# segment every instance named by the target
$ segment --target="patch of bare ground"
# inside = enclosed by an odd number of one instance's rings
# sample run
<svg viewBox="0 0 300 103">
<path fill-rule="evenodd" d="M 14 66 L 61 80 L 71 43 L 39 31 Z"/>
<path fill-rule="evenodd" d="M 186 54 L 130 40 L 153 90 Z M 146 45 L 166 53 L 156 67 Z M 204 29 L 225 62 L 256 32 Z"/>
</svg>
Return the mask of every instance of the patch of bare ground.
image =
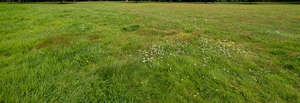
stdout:
<svg viewBox="0 0 300 103">
<path fill-rule="evenodd" d="M 209 39 L 213 39 L 213 36 L 209 36 L 209 35 L 203 33 L 203 31 L 199 30 L 195 30 L 190 34 L 199 36 L 204 37 Z"/>
<path fill-rule="evenodd" d="M 194 35 L 200 35 L 202 33 L 198 30 L 195 30 L 191 33 Z"/>
<path fill-rule="evenodd" d="M 52 36 L 54 37 L 49 37 L 47 38 L 42 42 L 37 45 L 36 44 L 36 49 L 40 49 L 45 48 L 50 46 L 61 45 L 66 45 L 70 44 L 70 43 L 67 37 L 61 36 Z"/>
<path fill-rule="evenodd" d="M 179 34 L 181 31 L 178 29 L 165 29 L 161 30 L 163 29 L 159 29 L 158 30 L 157 25 L 153 24 L 149 24 L 148 26 L 152 29 L 142 29 L 138 31 L 142 34 L 149 34 L 154 35 L 161 36 L 165 37 L 163 36 L 170 36 Z"/>
<path fill-rule="evenodd" d="M 90 42 L 95 41 L 100 39 L 100 36 L 98 35 L 90 35 L 89 34 L 88 39 Z"/>
<path fill-rule="evenodd" d="M 159 33 L 164 35 L 165 36 L 175 35 L 181 32 L 179 31 L 181 30 L 173 29 L 159 30 L 157 30 L 155 29 L 155 31 Z"/>
<path fill-rule="evenodd" d="M 291 52 L 290 51 L 289 56 L 293 57 L 297 57 L 297 54 L 295 52 Z"/>
</svg>

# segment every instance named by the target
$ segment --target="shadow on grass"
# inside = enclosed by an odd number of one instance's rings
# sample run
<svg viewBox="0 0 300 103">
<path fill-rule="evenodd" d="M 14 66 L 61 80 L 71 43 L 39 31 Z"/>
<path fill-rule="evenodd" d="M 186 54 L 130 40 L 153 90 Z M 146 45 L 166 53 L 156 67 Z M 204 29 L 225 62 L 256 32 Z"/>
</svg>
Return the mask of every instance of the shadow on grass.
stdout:
<svg viewBox="0 0 300 103">
<path fill-rule="evenodd" d="M 300 2 L 290 2 L 288 3 L 285 4 L 295 4 L 300 5 Z"/>
</svg>

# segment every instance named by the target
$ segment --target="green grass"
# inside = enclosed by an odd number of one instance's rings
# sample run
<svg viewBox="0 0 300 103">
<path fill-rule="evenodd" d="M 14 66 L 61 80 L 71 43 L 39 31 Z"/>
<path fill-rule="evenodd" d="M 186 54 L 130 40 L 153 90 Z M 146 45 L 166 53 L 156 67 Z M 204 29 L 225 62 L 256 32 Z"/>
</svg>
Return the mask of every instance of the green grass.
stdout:
<svg viewBox="0 0 300 103">
<path fill-rule="evenodd" d="M 0 3 L 0 102 L 139 102 L 172 102 L 197 102 L 223 102 L 240 103 L 245 102 L 300 103 L 300 5 L 290 4 L 255 4 L 251 5 L 239 4 L 214 4 L 180 3 L 135 3 L 113 2 L 82 2 L 73 4 L 18 4 Z"/>
</svg>

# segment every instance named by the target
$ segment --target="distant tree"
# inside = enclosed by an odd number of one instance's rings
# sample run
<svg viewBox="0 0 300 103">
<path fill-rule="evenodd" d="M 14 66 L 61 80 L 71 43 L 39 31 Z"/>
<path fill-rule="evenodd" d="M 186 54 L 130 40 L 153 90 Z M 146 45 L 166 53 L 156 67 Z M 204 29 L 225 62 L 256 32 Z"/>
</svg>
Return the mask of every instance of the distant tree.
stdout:
<svg viewBox="0 0 300 103">
<path fill-rule="evenodd" d="M 206 3 L 211 2 L 215 2 L 217 0 L 201 0 L 201 2 L 205 2 Z"/>
<path fill-rule="evenodd" d="M 19 4 L 20 3 L 26 2 L 23 0 L 18 0 Z"/>
<path fill-rule="evenodd" d="M 251 4 L 256 1 L 254 0 L 246 0 L 250 3 L 248 4 Z"/>
</svg>

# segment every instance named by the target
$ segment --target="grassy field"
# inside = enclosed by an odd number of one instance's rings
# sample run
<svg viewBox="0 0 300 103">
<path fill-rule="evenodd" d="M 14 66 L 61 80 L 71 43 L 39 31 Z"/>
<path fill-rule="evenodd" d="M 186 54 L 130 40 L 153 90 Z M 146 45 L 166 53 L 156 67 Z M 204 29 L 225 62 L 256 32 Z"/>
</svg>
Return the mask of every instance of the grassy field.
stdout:
<svg viewBox="0 0 300 103">
<path fill-rule="evenodd" d="M 82 2 L 73 4 L 36 4 L 32 3 L 18 4 L 0 3 L 0 102 L 127 102 L 160 102 L 164 103 L 187 102 L 206 102 L 239 103 L 246 102 L 255 103 L 259 102 L 268 103 L 300 103 L 300 5 L 292 4 L 209 4 L 187 3 L 136 3 L 114 2 Z"/>
</svg>

